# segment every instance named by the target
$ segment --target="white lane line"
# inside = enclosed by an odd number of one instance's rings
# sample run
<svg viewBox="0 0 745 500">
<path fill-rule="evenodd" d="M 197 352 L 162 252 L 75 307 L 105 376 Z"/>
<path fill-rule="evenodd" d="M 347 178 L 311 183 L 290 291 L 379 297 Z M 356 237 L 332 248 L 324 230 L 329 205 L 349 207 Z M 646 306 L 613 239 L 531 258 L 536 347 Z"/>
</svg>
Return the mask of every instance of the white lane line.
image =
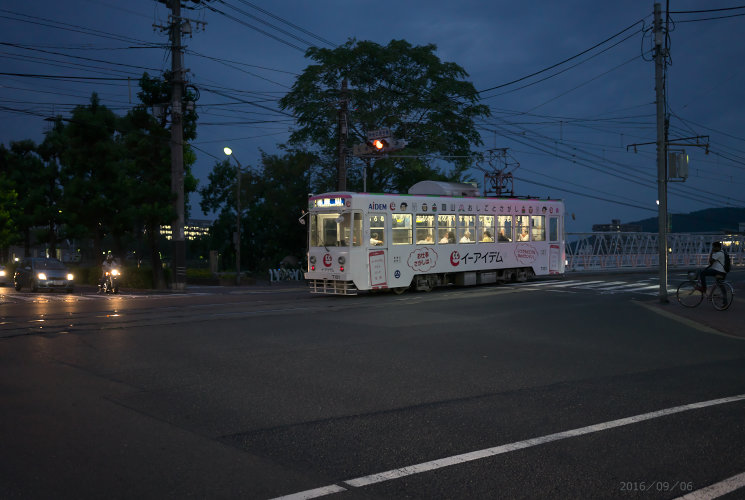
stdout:
<svg viewBox="0 0 745 500">
<path fill-rule="evenodd" d="M 331 485 L 323 487 L 296 493 L 285 496 L 279 497 L 273 500 L 303 500 L 315 498 L 345 491 L 347 489 L 337 485 Z"/>
<path fill-rule="evenodd" d="M 717 498 L 736 490 L 745 486 L 745 472 L 731 477 L 725 480 L 702 489 L 698 490 L 677 498 L 676 500 L 707 500 Z"/>
<path fill-rule="evenodd" d="M 724 404 L 745 400 L 745 394 L 683 405 L 611 421 L 525 440 L 490 448 L 443 458 L 344 481 L 347 485 L 357 488 L 408 476 L 511 452 L 569 438 L 575 437 L 637 423 L 683 412 Z M 277 497 L 283 499 L 291 499 L 313 498 L 341 491 L 336 484 L 297 493 L 290 496 Z M 330 493 L 320 493 L 328 488 Z M 302 496 L 310 494 L 314 496 Z"/>
</svg>

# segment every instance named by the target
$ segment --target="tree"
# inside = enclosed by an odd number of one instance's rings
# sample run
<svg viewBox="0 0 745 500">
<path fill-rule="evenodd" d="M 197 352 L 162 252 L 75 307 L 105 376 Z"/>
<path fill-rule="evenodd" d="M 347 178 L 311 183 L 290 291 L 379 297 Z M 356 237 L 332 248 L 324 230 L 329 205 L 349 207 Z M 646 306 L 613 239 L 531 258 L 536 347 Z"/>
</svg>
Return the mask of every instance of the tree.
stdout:
<svg viewBox="0 0 745 500">
<path fill-rule="evenodd" d="M 32 140 L 23 140 L 23 141 L 11 142 L 9 151 L 0 145 L 0 174 L 18 195 L 15 203 L 10 204 L 10 213 L 9 218 L 20 233 L 24 249 L 24 255 L 29 255 L 32 242 L 32 232 L 34 228 L 44 223 L 41 211 L 45 205 L 45 167 L 44 163 L 37 153 L 37 146 Z"/>
<path fill-rule="evenodd" d="M 252 269 L 264 269 L 277 266 L 282 258 L 288 255 L 299 256 L 304 253 L 306 229 L 298 223 L 298 219 L 306 208 L 311 176 L 316 159 L 313 155 L 296 151 L 279 155 L 262 154 L 261 167 L 243 166 L 241 176 L 241 254 Z M 232 235 L 235 230 L 236 218 L 235 211 L 236 167 L 227 159 L 215 164 L 209 176 L 208 185 L 199 190 L 202 196 L 201 207 L 204 212 L 218 212 L 218 218 L 211 230 L 212 235 L 223 235 L 216 241 L 224 241 L 224 246 L 220 251 L 225 255 L 233 255 Z"/>
<path fill-rule="evenodd" d="M 117 253 L 121 253 L 121 237 L 130 225 L 126 218 L 127 194 L 121 164 L 121 150 L 116 140 L 117 130 L 117 117 L 111 110 L 101 104 L 95 92 L 87 106 L 76 106 L 69 121 L 60 132 L 64 134 L 64 148 L 61 153 L 61 181 L 64 191 L 63 212 L 69 224 L 68 228 L 72 235 L 83 237 L 89 236 L 93 238 L 93 254 L 87 257 L 100 258 L 103 238 L 108 232 L 113 233 Z"/>
<path fill-rule="evenodd" d="M 15 216 L 17 212 L 18 195 L 14 188 L 9 176 L 0 169 L 0 262 L 5 262 L 8 258 L 8 247 L 16 240 L 16 235 Z M 4 148 L 0 145 L 0 165 L 3 163 Z"/>
<path fill-rule="evenodd" d="M 405 191 L 415 182 L 428 179 L 459 180 L 470 164 L 473 153 L 471 147 L 482 143 L 473 120 L 489 115 L 488 107 L 478 104 L 478 94 L 471 83 L 465 80 L 467 72 L 455 63 L 442 62 L 435 54 L 435 45 L 413 46 L 403 40 L 393 40 L 385 47 L 372 42 L 351 40 L 335 49 L 309 48 L 305 55 L 317 63 L 307 67 L 297 79 L 290 92 L 280 100 L 280 108 L 293 111 L 298 127 L 291 135 L 290 143 L 296 146 L 310 145 L 322 157 L 325 170 L 317 174 L 313 181 L 329 189 L 338 154 L 338 106 L 341 98 L 349 98 L 349 142 L 345 148 L 365 141 L 367 131 L 388 127 L 396 138 L 405 138 L 410 144 L 398 156 L 374 160 L 368 191 Z M 453 165 L 452 172 L 443 172 L 426 156 L 432 154 L 448 157 Z M 345 97 L 340 90 L 343 79 L 348 80 L 349 90 Z M 349 184 L 362 186 L 358 175 Z"/>
<path fill-rule="evenodd" d="M 63 196 L 61 185 L 59 160 L 65 147 L 64 128 L 62 121 L 58 119 L 51 130 L 46 133 L 44 141 L 38 146 L 37 151 L 45 163 L 42 179 L 43 195 L 45 199 L 43 206 L 39 207 L 41 219 L 46 222 L 47 230 L 45 239 L 49 242 L 49 255 L 55 255 L 60 226 L 63 220 L 62 204 Z"/>
<path fill-rule="evenodd" d="M 128 208 L 130 219 L 136 222 L 137 234 L 145 233 L 151 259 L 154 285 L 158 287 L 163 286 L 159 242 L 161 225 L 170 224 L 174 217 L 173 196 L 171 191 L 170 136 L 165 112 L 156 116 L 148 112 L 154 106 L 170 102 L 171 85 L 166 79 L 152 78 L 145 72 L 140 80 L 141 91 L 137 94 L 140 101 L 119 123 L 120 135 L 117 140 L 124 148 L 123 171 L 127 173 L 123 181 L 129 196 Z M 184 191 L 188 207 L 188 194 L 196 190 L 197 182 L 191 171 L 195 156 L 185 141 L 184 150 Z M 196 138 L 196 115 L 194 111 L 187 111 L 184 116 L 184 141 Z"/>
</svg>

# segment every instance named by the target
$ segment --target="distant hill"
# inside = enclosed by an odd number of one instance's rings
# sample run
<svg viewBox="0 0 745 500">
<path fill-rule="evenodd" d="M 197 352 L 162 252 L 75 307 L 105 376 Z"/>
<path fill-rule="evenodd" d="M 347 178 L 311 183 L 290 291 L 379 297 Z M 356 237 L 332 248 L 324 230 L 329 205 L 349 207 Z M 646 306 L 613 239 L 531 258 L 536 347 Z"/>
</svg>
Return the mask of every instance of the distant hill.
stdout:
<svg viewBox="0 0 745 500">
<path fill-rule="evenodd" d="M 685 214 L 672 214 L 672 226 L 671 228 L 673 233 L 737 233 L 739 228 L 739 223 L 745 223 L 745 208 L 712 208 Z M 658 232 L 658 221 L 657 216 L 639 221 L 630 223 L 640 225 L 644 232 Z"/>
</svg>

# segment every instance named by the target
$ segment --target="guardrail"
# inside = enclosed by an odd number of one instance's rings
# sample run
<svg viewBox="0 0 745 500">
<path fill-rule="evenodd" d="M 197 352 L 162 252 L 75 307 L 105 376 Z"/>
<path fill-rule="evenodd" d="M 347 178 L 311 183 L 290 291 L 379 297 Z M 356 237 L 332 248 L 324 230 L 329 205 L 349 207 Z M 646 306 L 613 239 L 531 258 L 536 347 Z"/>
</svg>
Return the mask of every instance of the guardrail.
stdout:
<svg viewBox="0 0 745 500">
<path fill-rule="evenodd" d="M 566 233 L 566 255 L 568 271 L 589 271 L 626 270 L 655 268 L 659 267 L 658 233 L 618 232 L 595 232 L 591 233 Z M 668 251 L 668 267 L 703 267 L 707 265 L 712 241 L 722 241 L 724 249 L 729 253 L 733 267 L 745 265 L 745 234 L 707 234 L 671 233 L 667 235 Z"/>
<path fill-rule="evenodd" d="M 303 273 L 301 269 L 288 269 L 278 268 L 276 269 L 269 269 L 269 274 L 270 282 L 275 282 L 293 280 L 303 280 Z"/>
</svg>

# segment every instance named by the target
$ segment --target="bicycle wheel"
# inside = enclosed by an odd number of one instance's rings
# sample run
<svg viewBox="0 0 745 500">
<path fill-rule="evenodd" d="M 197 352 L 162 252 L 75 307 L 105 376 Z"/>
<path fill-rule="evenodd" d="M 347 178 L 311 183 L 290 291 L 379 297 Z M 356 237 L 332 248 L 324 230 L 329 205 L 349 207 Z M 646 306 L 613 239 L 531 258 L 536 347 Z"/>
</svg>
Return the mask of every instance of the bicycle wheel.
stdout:
<svg viewBox="0 0 745 500">
<path fill-rule="evenodd" d="M 726 310 L 731 305 L 733 298 L 733 291 L 731 285 L 728 283 L 716 283 L 713 289 L 711 298 L 713 307 L 720 311 Z"/>
<path fill-rule="evenodd" d="M 693 281 L 687 281 L 680 284 L 676 293 L 678 301 L 680 304 L 686 307 L 694 307 L 700 304 L 703 298 L 703 294 L 701 290 L 697 288 L 697 283 Z"/>
</svg>

